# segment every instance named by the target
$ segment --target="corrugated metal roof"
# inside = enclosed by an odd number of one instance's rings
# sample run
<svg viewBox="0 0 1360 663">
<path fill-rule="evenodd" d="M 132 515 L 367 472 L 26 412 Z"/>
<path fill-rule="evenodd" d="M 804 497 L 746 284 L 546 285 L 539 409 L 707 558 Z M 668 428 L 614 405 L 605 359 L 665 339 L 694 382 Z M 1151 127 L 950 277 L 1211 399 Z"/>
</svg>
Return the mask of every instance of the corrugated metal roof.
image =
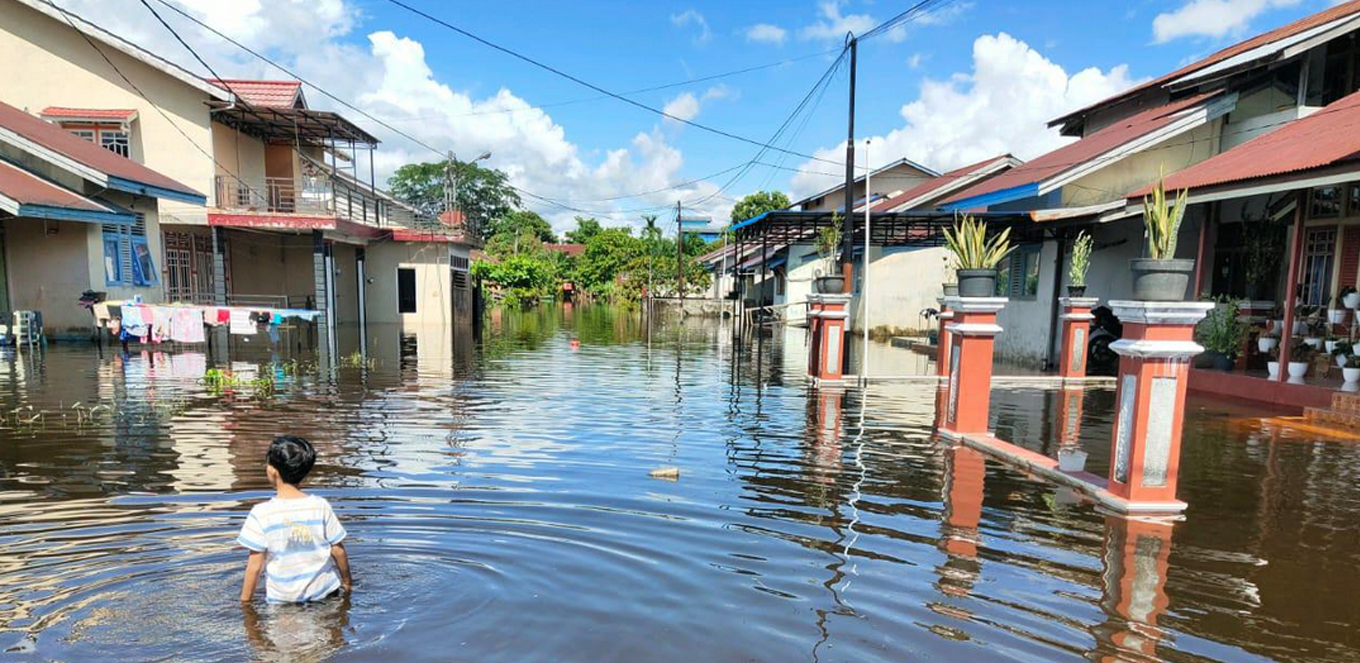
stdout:
<svg viewBox="0 0 1360 663">
<path fill-rule="evenodd" d="M 942 204 L 952 204 L 992 193 L 1039 183 L 1100 157 L 1127 143 L 1167 126 L 1180 117 L 1182 112 L 1193 108 L 1219 93 L 1215 92 L 1191 97 L 1139 113 L 1034 159 L 1022 165 L 956 194 L 945 200 Z"/>
<path fill-rule="evenodd" d="M 203 194 L 149 168 L 85 140 L 62 128 L 0 101 L 0 127 L 30 142 L 108 176 L 193 197 L 202 198 Z"/>
<path fill-rule="evenodd" d="M 1265 45 L 1279 41 L 1335 20 L 1360 13 L 1360 0 L 1351 0 L 1228 47 L 1200 60 L 1172 72 L 1090 105 L 1069 113 L 1050 122 L 1049 127 L 1065 123 L 1079 116 L 1132 96 L 1139 92 L 1162 85 Z"/>
<path fill-rule="evenodd" d="M 1004 154 L 950 171 L 879 203 L 873 206 L 873 212 L 892 211 L 904 204 L 920 199 L 929 200 L 931 194 L 946 188 L 950 185 L 977 175 L 1002 161 L 1007 161 L 1016 159 L 1012 155 Z"/>
<path fill-rule="evenodd" d="M 1166 177 L 1165 184 L 1168 190 L 1192 189 L 1308 170 L 1360 157 L 1360 91 L 1341 99 L 1309 116 L 1294 121 L 1276 130 Z M 1131 200 L 1141 198 L 1152 189 L 1148 187 L 1129 196 Z"/>
<path fill-rule="evenodd" d="M 301 83 L 297 81 L 272 80 L 228 79 L 207 79 L 209 83 L 235 93 L 241 100 L 250 105 L 272 108 L 282 108 L 305 107 L 301 95 Z"/>
<path fill-rule="evenodd" d="M 542 246 L 547 251 L 560 253 L 571 256 L 579 256 L 583 254 L 585 250 L 585 244 L 577 243 L 547 243 Z"/>
<path fill-rule="evenodd" d="M 59 185 L 39 177 L 15 165 L 5 161 L 0 161 L 0 194 L 13 200 L 22 205 L 36 205 L 85 211 L 110 212 L 110 209 Z"/>
<path fill-rule="evenodd" d="M 50 106 L 41 111 L 40 115 L 45 118 L 66 119 L 110 119 L 122 121 L 128 121 L 136 117 L 137 113 L 136 109 L 106 109 L 78 108 Z"/>
</svg>

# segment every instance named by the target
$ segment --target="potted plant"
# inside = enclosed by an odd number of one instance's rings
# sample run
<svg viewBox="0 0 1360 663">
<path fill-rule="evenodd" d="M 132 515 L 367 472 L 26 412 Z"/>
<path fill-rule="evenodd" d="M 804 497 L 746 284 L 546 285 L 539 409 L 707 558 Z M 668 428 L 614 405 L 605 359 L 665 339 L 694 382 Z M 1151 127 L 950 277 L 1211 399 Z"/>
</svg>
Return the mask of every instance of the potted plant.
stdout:
<svg viewBox="0 0 1360 663">
<path fill-rule="evenodd" d="M 1268 352 L 1269 359 L 1267 363 L 1268 378 L 1273 381 L 1278 379 L 1280 374 L 1279 347 L 1278 346 L 1271 348 Z"/>
<path fill-rule="evenodd" d="M 958 286 L 956 278 L 957 268 L 951 256 L 947 255 L 943 258 L 945 263 L 945 280 L 942 287 L 943 293 L 945 297 L 958 297 Z"/>
<path fill-rule="evenodd" d="M 957 277 L 960 297 L 994 297 L 996 290 L 997 267 L 1013 250 L 1009 242 L 1009 228 L 988 238 L 986 222 L 977 221 L 970 215 L 965 215 L 950 229 L 945 229 L 946 246 L 952 254 L 957 268 Z"/>
<path fill-rule="evenodd" d="M 1288 382 L 1294 384 L 1302 384 L 1312 358 L 1316 350 L 1313 346 L 1307 343 L 1299 343 L 1292 348 L 1288 370 Z"/>
<path fill-rule="evenodd" d="M 1327 313 L 1329 323 L 1333 325 L 1340 325 L 1344 324 L 1348 309 L 1343 307 L 1343 298 L 1339 294 L 1333 302 L 1333 306 L 1329 308 Z"/>
<path fill-rule="evenodd" d="M 1240 319 L 1238 302 L 1230 298 L 1221 297 L 1216 300 L 1216 304 L 1196 326 L 1196 341 L 1203 346 L 1213 368 L 1224 371 L 1232 371 L 1236 357 L 1241 349 L 1246 329 L 1245 323 Z"/>
<path fill-rule="evenodd" d="M 1338 337 L 1329 329 L 1324 331 L 1325 334 L 1324 339 L 1324 351 L 1329 355 L 1333 355 L 1339 341 Z"/>
<path fill-rule="evenodd" d="M 1084 297 L 1086 288 L 1086 280 L 1093 243 L 1092 237 L 1085 231 L 1080 232 L 1073 245 L 1069 269 L 1069 284 L 1067 288 L 1069 296 L 1075 298 Z"/>
<path fill-rule="evenodd" d="M 1360 306 L 1360 294 L 1355 287 L 1347 286 L 1340 291 L 1339 296 L 1343 307 L 1354 310 Z"/>
<path fill-rule="evenodd" d="M 1058 461 L 1060 471 L 1070 473 L 1085 471 L 1085 466 L 1089 453 L 1079 447 L 1063 447 L 1058 450 Z"/>
<path fill-rule="evenodd" d="M 1360 355 L 1348 356 L 1342 368 L 1344 387 L 1349 387 L 1346 391 L 1356 391 L 1357 383 L 1360 383 Z"/>
<path fill-rule="evenodd" d="M 1168 203 L 1164 179 L 1160 177 L 1152 192 L 1145 198 L 1143 219 L 1145 228 L 1146 257 L 1131 260 L 1131 268 L 1133 275 L 1133 296 L 1134 300 L 1159 302 L 1178 301 L 1183 299 L 1196 262 L 1192 259 L 1175 259 L 1178 232 L 1186 210 L 1186 191 L 1182 190 L 1176 194 L 1174 203 Z"/>
<path fill-rule="evenodd" d="M 1333 349 L 1329 352 L 1333 357 L 1339 367 L 1344 367 L 1352 351 L 1353 347 L 1349 341 L 1344 340 L 1332 341 Z"/>
<path fill-rule="evenodd" d="M 836 212 L 833 216 L 833 222 L 831 226 L 820 228 L 816 234 L 815 246 L 825 266 L 825 271 L 814 278 L 814 290 L 818 293 L 822 294 L 843 293 L 845 288 L 845 279 L 843 274 L 833 274 L 836 267 L 836 258 L 841 248 L 840 214 Z"/>
<path fill-rule="evenodd" d="M 1259 335 L 1257 339 L 1258 350 L 1262 353 L 1268 353 L 1278 347 L 1279 341 L 1279 335 L 1272 331 Z"/>
</svg>

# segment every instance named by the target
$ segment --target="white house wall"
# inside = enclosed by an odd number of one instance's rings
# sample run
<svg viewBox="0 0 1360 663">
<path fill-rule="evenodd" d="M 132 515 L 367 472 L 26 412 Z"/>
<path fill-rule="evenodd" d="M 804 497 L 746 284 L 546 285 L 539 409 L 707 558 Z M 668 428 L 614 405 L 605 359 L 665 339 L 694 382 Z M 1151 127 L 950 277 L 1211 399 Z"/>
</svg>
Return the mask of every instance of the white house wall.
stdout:
<svg viewBox="0 0 1360 663">
<path fill-rule="evenodd" d="M 881 327 L 910 330 L 923 330 L 934 326 L 934 322 L 926 322 L 920 315 L 921 311 L 928 308 L 938 309 L 946 274 L 946 248 L 932 247 L 884 253 L 882 247 L 871 247 L 871 256 L 867 297 L 855 297 L 851 306 L 850 330 L 862 333 L 864 321 L 863 302 L 869 301 L 870 330 Z"/>
</svg>

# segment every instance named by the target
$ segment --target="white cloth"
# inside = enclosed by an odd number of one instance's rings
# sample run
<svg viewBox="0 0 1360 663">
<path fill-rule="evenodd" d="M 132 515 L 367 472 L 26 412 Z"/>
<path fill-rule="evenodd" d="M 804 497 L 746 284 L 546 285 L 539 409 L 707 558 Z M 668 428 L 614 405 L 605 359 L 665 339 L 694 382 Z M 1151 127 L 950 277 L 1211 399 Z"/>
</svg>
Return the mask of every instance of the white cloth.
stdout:
<svg viewBox="0 0 1360 663">
<path fill-rule="evenodd" d="M 258 325 L 250 320 L 250 311 L 242 309 L 232 309 L 230 312 L 230 333 L 234 335 L 252 335 L 258 332 Z"/>
<path fill-rule="evenodd" d="M 324 598 L 340 587 L 340 576 L 331 555 L 331 547 L 344 539 L 347 533 L 325 499 L 311 494 L 301 498 L 284 500 L 276 497 L 253 507 L 237 538 L 237 543 L 253 551 L 266 553 L 266 598 L 272 602 L 303 602 Z"/>
</svg>

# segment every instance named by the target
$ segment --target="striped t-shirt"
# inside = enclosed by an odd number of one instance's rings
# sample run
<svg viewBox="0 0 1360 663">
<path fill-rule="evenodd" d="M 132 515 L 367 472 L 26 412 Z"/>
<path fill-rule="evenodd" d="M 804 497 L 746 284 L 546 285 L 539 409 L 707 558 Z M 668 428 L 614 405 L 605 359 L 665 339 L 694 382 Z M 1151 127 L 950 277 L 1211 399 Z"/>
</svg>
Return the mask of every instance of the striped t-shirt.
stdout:
<svg viewBox="0 0 1360 663">
<path fill-rule="evenodd" d="M 253 507 L 236 541 L 252 551 L 267 553 L 266 572 L 266 599 L 275 602 L 303 602 L 324 598 L 340 587 L 339 573 L 331 556 L 331 546 L 345 539 L 346 532 L 326 500 L 313 494 L 301 498 L 289 499 L 274 498 Z"/>
</svg>

